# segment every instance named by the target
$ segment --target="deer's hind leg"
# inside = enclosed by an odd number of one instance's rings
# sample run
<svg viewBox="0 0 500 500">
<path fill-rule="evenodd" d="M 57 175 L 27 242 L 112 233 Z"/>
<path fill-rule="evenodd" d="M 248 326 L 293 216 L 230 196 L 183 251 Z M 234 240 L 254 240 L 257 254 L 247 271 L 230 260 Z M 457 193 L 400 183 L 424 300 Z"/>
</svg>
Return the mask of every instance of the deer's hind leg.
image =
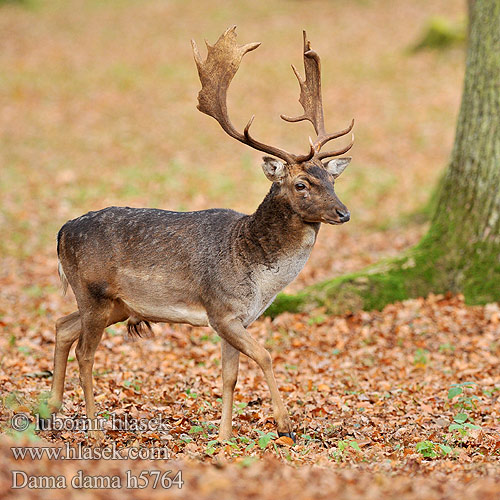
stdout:
<svg viewBox="0 0 500 500">
<path fill-rule="evenodd" d="M 84 301 L 78 301 L 80 310 L 81 326 L 81 331 L 75 351 L 79 366 L 80 376 L 80 383 L 84 393 L 86 414 L 91 423 L 95 425 L 95 417 L 96 409 L 93 391 L 93 381 L 92 370 L 96 351 L 106 327 L 119 321 L 124 321 L 128 316 L 123 309 L 117 302 L 100 298 L 89 295 Z M 94 425 L 89 432 L 89 435 L 99 440 L 103 438 L 103 434 L 100 430 L 96 430 Z"/>
<path fill-rule="evenodd" d="M 53 413 L 57 412 L 60 408 L 62 404 L 67 363 L 69 352 L 75 341 L 81 337 L 82 331 L 82 325 L 81 316 L 79 310 L 68 315 L 58 319 L 56 323 L 56 340 L 54 354 L 54 365 L 52 386 L 50 396 L 48 401 L 49 411 Z M 127 319 L 127 315 L 120 304 L 115 302 L 105 326 L 109 326 L 113 324 Z"/>
<path fill-rule="evenodd" d="M 56 338 L 54 354 L 54 365 L 52 386 L 50 397 L 48 401 L 49 410 L 52 414 L 56 412 L 61 408 L 64 388 L 65 376 L 66 369 L 69 352 L 73 344 L 80 337 L 81 328 L 80 313 L 77 311 L 58 319 L 56 323 Z"/>
</svg>

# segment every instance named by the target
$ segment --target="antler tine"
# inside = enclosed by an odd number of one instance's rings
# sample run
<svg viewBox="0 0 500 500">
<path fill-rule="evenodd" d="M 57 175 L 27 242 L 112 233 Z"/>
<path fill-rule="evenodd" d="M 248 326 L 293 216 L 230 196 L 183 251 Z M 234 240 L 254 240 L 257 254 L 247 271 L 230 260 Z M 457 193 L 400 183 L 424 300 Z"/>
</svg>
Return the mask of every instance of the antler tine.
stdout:
<svg viewBox="0 0 500 500">
<path fill-rule="evenodd" d="M 198 51 L 196 44 L 192 39 L 193 52 L 202 87 L 198 95 L 198 110 L 216 119 L 227 134 L 241 142 L 254 148 L 282 159 L 289 164 L 296 162 L 296 156 L 276 147 L 267 145 L 252 138 L 249 133 L 249 129 L 253 121 L 254 117 L 249 120 L 242 134 L 235 129 L 230 120 L 227 111 L 227 91 L 231 82 L 239 67 L 242 58 L 246 53 L 256 49 L 260 44 L 259 42 L 238 46 L 236 42 L 236 25 L 224 32 L 213 46 L 207 43 L 207 59 L 203 62 Z"/>
<path fill-rule="evenodd" d="M 341 155 L 345 153 L 351 149 L 354 143 L 354 133 L 352 133 L 351 136 L 351 140 L 349 144 L 345 147 L 335 151 L 323 152 L 321 152 L 317 153 L 316 157 L 321 160 L 326 158 L 329 157 L 333 157 Z"/>
<path fill-rule="evenodd" d="M 322 137 L 317 137 L 319 138 L 316 140 L 316 144 L 319 152 L 322 146 L 331 140 L 341 137 L 349 133 L 353 128 L 354 124 L 354 120 L 353 118 L 350 124 L 347 128 L 346 128 L 338 132 L 330 134 L 326 134 Z"/>
<path fill-rule="evenodd" d="M 296 161 L 299 163 L 307 161 L 313 158 L 313 157 L 316 153 L 316 151 L 314 143 L 310 136 L 309 137 L 309 141 L 310 149 L 308 153 L 304 155 L 300 155 L 296 157 Z"/>
</svg>

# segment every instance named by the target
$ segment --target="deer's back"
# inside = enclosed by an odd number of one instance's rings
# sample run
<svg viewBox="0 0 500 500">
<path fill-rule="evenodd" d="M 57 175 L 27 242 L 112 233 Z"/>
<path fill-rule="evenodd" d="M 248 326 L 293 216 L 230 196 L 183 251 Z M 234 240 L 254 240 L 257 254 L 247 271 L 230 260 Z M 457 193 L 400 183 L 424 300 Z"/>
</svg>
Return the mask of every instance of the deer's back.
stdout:
<svg viewBox="0 0 500 500">
<path fill-rule="evenodd" d="M 81 248 L 86 251 L 93 248 L 108 248 L 115 258 L 130 258 L 132 253 L 147 252 L 140 257 L 147 259 L 150 252 L 151 257 L 156 258 L 158 252 L 176 253 L 185 251 L 187 257 L 192 257 L 199 251 L 216 250 L 224 240 L 223 236 L 232 225 L 245 215 L 228 209 L 213 209 L 191 212 L 177 212 L 158 209 L 121 207 L 109 207 L 101 210 L 91 212 L 65 223 L 58 234 L 58 252 L 61 252 L 61 243 L 68 243 L 76 249 Z"/>
<path fill-rule="evenodd" d="M 206 311 L 202 304 L 207 286 L 222 269 L 228 267 L 227 261 L 231 260 L 230 235 L 236 223 L 244 214 L 225 209 L 213 209 L 195 212 L 174 212 L 156 209 L 142 209 L 123 207 L 110 207 L 99 211 L 91 212 L 65 223 L 58 235 L 58 255 L 65 274 L 76 295 L 84 296 L 89 291 L 94 295 L 122 301 L 133 316 L 154 321 L 186 322 L 198 325 L 207 324 Z"/>
</svg>

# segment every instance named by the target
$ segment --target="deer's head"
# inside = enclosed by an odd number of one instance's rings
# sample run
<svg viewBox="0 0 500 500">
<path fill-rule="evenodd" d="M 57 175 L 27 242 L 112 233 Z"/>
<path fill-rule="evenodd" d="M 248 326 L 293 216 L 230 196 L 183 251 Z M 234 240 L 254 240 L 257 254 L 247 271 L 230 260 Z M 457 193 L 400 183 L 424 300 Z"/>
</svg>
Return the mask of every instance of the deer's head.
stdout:
<svg viewBox="0 0 500 500">
<path fill-rule="evenodd" d="M 296 155 L 276 147 L 267 145 L 254 139 L 249 132 L 254 116 L 248 122 L 242 133 L 237 131 L 232 124 L 227 113 L 227 92 L 229 85 L 238 69 L 242 58 L 246 53 L 257 48 L 261 43 L 251 43 L 240 47 L 236 42 L 235 26 L 226 31 L 213 46 L 206 43 L 208 52 L 207 59 L 203 62 L 194 41 L 192 41 L 194 55 L 202 85 L 198 98 L 198 110 L 216 119 L 226 133 L 237 140 L 269 155 L 264 157 L 263 169 L 267 178 L 279 186 L 280 195 L 286 197 L 294 210 L 307 222 L 323 222 L 333 224 L 340 224 L 348 221 L 350 217 L 349 211 L 338 198 L 334 190 L 334 180 L 340 175 L 350 162 L 351 157 L 335 158 L 347 152 L 353 145 L 354 133 L 348 146 L 334 151 L 322 151 L 322 147 L 328 142 L 351 132 L 354 124 L 354 119 L 345 130 L 329 134 L 325 131 L 321 91 L 320 58 L 312 49 L 304 31 L 304 54 L 305 80 L 301 76 L 292 64 L 292 68 L 300 84 L 300 96 L 299 101 L 305 112 L 297 117 L 280 116 L 286 121 L 291 122 L 306 120 L 311 121 L 316 133 L 316 140 L 309 138 L 310 146 L 309 152 L 303 155 Z"/>
</svg>

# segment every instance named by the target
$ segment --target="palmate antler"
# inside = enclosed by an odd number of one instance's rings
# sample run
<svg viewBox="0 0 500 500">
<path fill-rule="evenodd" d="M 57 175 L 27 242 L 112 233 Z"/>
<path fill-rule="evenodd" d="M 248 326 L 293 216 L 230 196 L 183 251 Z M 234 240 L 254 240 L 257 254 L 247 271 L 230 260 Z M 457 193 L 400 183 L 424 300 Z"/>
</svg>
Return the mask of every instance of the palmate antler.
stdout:
<svg viewBox="0 0 500 500">
<path fill-rule="evenodd" d="M 305 74 L 305 79 L 302 78 L 294 65 L 291 66 L 299 82 L 301 92 L 300 93 L 299 101 L 304 110 L 304 114 L 297 117 L 289 117 L 281 114 L 281 118 L 289 122 L 296 122 L 306 120 L 311 122 L 316 132 L 317 138 L 313 143 L 310 139 L 311 145 L 311 149 L 310 154 L 300 157 L 300 161 L 306 161 L 315 156 L 320 159 L 328 157 L 337 156 L 345 153 L 352 147 L 354 140 L 354 134 L 352 134 L 351 143 L 346 147 L 336 151 L 326 152 L 320 152 L 321 147 L 331 140 L 348 134 L 352 129 L 354 125 L 354 120 L 352 120 L 350 126 L 343 130 L 328 135 L 325 130 L 321 89 L 321 67 L 319 55 L 311 49 L 310 44 L 305 31 L 303 31 L 303 39 L 304 43 L 303 50 Z"/>
<path fill-rule="evenodd" d="M 238 132 L 231 123 L 227 111 L 227 90 L 240 65 L 242 57 L 248 52 L 256 49 L 261 43 L 252 43 L 240 46 L 236 42 L 236 25 L 220 36 L 216 43 L 212 46 L 206 42 L 208 52 L 206 60 L 202 62 L 196 43 L 192 40 L 194 56 L 202 86 L 198 96 L 198 109 L 204 113 L 216 119 L 227 134 L 241 142 L 259 150 L 282 159 L 289 164 L 294 164 L 309 160 L 314 157 L 320 159 L 340 155 L 348 151 L 353 146 L 353 139 L 347 147 L 337 151 L 327 152 L 320 152 L 321 147 L 327 142 L 335 138 L 345 135 L 351 131 L 354 124 L 354 119 L 348 128 L 333 134 L 325 134 L 321 93 L 320 70 L 320 63 L 319 56 L 311 49 L 304 30 L 304 61 L 306 80 L 302 79 L 294 66 L 292 67 L 299 81 L 301 92 L 299 100 L 304 109 L 304 114 L 296 118 L 292 118 L 281 115 L 284 120 L 292 122 L 307 120 L 311 121 L 318 136 L 314 143 L 310 138 L 311 148 L 307 155 L 295 155 L 279 148 L 261 143 L 250 136 L 249 129 L 253 121 L 254 115 L 248 122 L 243 133 Z"/>
<path fill-rule="evenodd" d="M 238 69 L 242 58 L 246 53 L 255 49 L 259 46 L 259 42 L 238 46 L 236 42 L 235 25 L 224 33 L 213 46 L 206 42 L 208 52 L 206 61 L 202 62 L 196 43 L 192 40 L 194 56 L 202 86 L 198 96 L 198 109 L 204 113 L 216 119 L 227 134 L 241 142 L 254 148 L 282 159 L 290 164 L 295 162 L 295 156 L 281 149 L 261 143 L 250 136 L 249 129 L 253 121 L 254 115 L 248 122 L 242 134 L 235 129 L 230 120 L 227 111 L 227 92 L 229 85 Z"/>
</svg>

